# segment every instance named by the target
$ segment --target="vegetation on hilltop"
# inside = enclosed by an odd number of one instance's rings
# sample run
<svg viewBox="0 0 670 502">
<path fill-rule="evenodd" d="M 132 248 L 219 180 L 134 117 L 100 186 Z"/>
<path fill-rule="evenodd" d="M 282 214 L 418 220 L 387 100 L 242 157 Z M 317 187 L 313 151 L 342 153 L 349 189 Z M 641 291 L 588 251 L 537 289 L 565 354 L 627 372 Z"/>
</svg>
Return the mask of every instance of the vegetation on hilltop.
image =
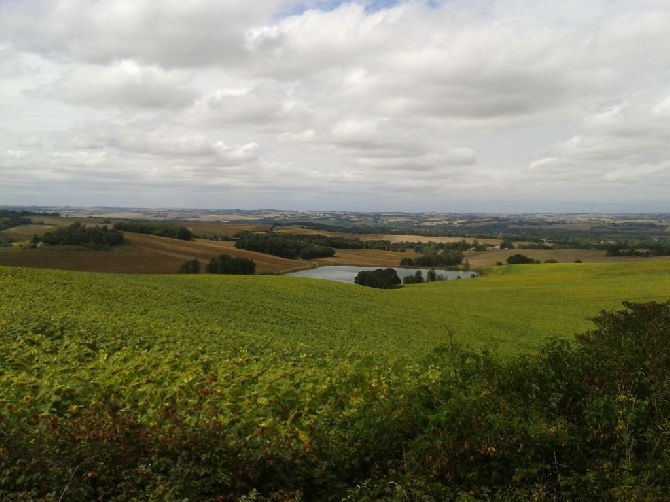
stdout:
<svg viewBox="0 0 670 502">
<path fill-rule="evenodd" d="M 16 211 L 0 210 L 0 231 L 1 231 L 17 226 L 32 223 L 32 220 L 27 217 L 32 214 L 24 210 L 20 212 Z"/>
<path fill-rule="evenodd" d="M 190 230 L 184 226 L 161 223 L 131 222 L 118 222 L 113 225 L 114 229 L 122 231 L 165 237 L 188 241 L 192 240 L 192 234 Z"/>
<path fill-rule="evenodd" d="M 40 242 L 52 246 L 71 245 L 88 247 L 89 248 L 99 250 L 107 249 L 124 244 L 123 234 L 119 231 L 115 229 L 110 229 L 106 226 L 97 226 L 92 227 L 83 225 L 78 222 L 66 227 L 60 228 L 52 232 L 47 232 L 39 238 L 35 236 L 32 242 L 36 245 Z"/>
<path fill-rule="evenodd" d="M 272 232 L 262 233 L 245 232 L 238 239 L 235 244 L 236 248 L 263 253 L 290 259 L 310 259 L 335 256 L 335 248 L 322 244 L 331 242 L 330 238 L 319 236 L 317 240 L 314 236 L 285 234 Z"/>
</svg>

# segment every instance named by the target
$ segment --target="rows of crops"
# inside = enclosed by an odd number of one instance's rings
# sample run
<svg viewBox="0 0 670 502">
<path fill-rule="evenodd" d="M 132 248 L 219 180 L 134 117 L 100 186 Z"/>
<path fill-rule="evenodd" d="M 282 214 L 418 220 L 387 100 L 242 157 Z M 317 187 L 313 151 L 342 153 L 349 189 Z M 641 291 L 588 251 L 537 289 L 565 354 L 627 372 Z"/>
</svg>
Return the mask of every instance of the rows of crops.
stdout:
<svg viewBox="0 0 670 502">
<path fill-rule="evenodd" d="M 485 347 L 510 355 L 534 349 L 543 337 L 569 337 L 587 327 L 586 318 L 605 308 L 616 308 L 622 300 L 645 301 L 670 298 L 667 262 L 610 265 L 551 265 L 501 268 L 495 275 L 468 281 L 450 281 L 383 291 L 330 282 L 280 277 L 119 276 L 10 268 L 0 268 L 3 301 L 0 310 L 0 403 L 4 432 L 0 436 L 0 460 L 6 468 L 0 483 L 29 497 L 58 500 L 66 491 L 74 501 L 96 493 L 104 497 L 153 494 L 156 500 L 168 500 L 167 487 L 200 493 L 250 494 L 257 485 L 277 494 L 285 487 L 309 486 L 341 495 L 358 482 L 354 473 L 397 460 L 399 450 L 378 448 L 378 459 L 365 452 L 364 444 L 387 441 L 374 434 L 402 434 L 369 422 L 393 414 L 391 402 L 436 383 L 446 369 L 426 361 L 436 349 L 458 342 Z M 193 473 L 192 466 L 202 462 L 212 440 L 219 448 L 213 469 L 223 477 L 211 480 L 211 470 Z M 175 470 L 186 442 L 204 441 L 186 473 Z M 14 435 L 10 431 L 31 431 L 44 448 Z M 316 445 L 329 460 L 327 465 L 314 465 Z M 404 428 L 416 426 L 402 417 Z M 37 456 L 46 464 L 33 466 Z M 121 478 L 129 486 L 117 488 Z"/>
</svg>

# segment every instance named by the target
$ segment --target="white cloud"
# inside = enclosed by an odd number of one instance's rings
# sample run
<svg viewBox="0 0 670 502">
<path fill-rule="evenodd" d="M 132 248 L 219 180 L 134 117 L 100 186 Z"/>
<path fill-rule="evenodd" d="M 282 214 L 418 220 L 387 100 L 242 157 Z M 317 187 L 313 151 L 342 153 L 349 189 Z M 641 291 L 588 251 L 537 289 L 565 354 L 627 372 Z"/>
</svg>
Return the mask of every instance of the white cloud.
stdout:
<svg viewBox="0 0 670 502">
<path fill-rule="evenodd" d="M 125 60 L 103 67 L 88 65 L 78 66 L 64 74 L 60 80 L 37 91 L 44 96 L 62 100 L 72 104 L 99 107 L 164 108 L 177 108 L 186 106 L 192 103 L 195 97 L 195 91 L 187 85 L 183 77 L 156 67 L 141 66 L 131 60 Z"/>
<path fill-rule="evenodd" d="M 185 200 L 174 193 L 196 193 L 199 206 L 349 207 L 464 210 L 483 204 L 545 209 L 545 200 L 560 209 L 562 202 L 631 200 L 654 207 L 667 206 L 670 133 L 670 52 L 670 11 L 663 1 L 615 2 L 605 0 L 538 3 L 527 0 L 423 2 L 257 0 L 244 3 L 233 0 L 154 1 L 12 0 L 0 4 L 0 199 L 30 203 L 62 194 L 63 205 L 86 199 L 73 188 L 114 201 L 132 199 L 134 205 Z"/>
</svg>

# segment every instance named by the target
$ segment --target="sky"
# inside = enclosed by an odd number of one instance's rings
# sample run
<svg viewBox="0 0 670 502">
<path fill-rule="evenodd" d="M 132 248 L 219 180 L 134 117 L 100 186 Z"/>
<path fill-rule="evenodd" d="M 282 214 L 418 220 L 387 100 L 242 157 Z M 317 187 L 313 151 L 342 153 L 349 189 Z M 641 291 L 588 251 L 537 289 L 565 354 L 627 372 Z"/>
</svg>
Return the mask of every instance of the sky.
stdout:
<svg viewBox="0 0 670 502">
<path fill-rule="evenodd" d="M 53 205 L 135 207 L 440 212 L 670 212 L 670 3 L 666 0 L 248 0 L 0 0 L 0 205 Z"/>
</svg>

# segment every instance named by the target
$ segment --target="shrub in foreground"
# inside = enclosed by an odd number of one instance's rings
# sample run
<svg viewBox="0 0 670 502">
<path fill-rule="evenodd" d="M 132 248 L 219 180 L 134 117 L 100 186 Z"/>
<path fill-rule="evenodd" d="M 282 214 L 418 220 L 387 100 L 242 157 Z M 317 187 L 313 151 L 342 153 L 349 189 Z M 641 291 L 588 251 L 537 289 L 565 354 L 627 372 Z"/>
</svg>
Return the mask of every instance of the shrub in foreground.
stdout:
<svg viewBox="0 0 670 502">
<path fill-rule="evenodd" d="M 214 373 L 194 372 L 188 388 L 183 386 L 178 400 L 167 398 L 142 406 L 117 396 L 89 396 L 81 406 L 66 406 L 67 392 L 47 410 L 31 407 L 30 401 L 5 405 L 0 424 L 0 498 L 23 500 L 343 500 L 664 500 L 670 486 L 670 308 L 670 303 L 625 304 L 622 311 L 604 312 L 594 319 L 594 329 L 577 337 L 575 344 L 558 339 L 545 344 L 539 353 L 504 360 L 491 353 L 470 351 L 451 343 L 436 349 L 420 363 L 405 362 L 388 369 L 379 368 L 373 356 L 343 362 L 323 376 L 303 374 L 292 381 L 278 381 L 243 392 L 254 380 L 251 373 L 235 384 L 217 381 Z M 254 357 L 244 363 L 257 373 L 259 361 Z M 235 411 L 232 419 L 220 414 L 231 406 Z"/>
</svg>

